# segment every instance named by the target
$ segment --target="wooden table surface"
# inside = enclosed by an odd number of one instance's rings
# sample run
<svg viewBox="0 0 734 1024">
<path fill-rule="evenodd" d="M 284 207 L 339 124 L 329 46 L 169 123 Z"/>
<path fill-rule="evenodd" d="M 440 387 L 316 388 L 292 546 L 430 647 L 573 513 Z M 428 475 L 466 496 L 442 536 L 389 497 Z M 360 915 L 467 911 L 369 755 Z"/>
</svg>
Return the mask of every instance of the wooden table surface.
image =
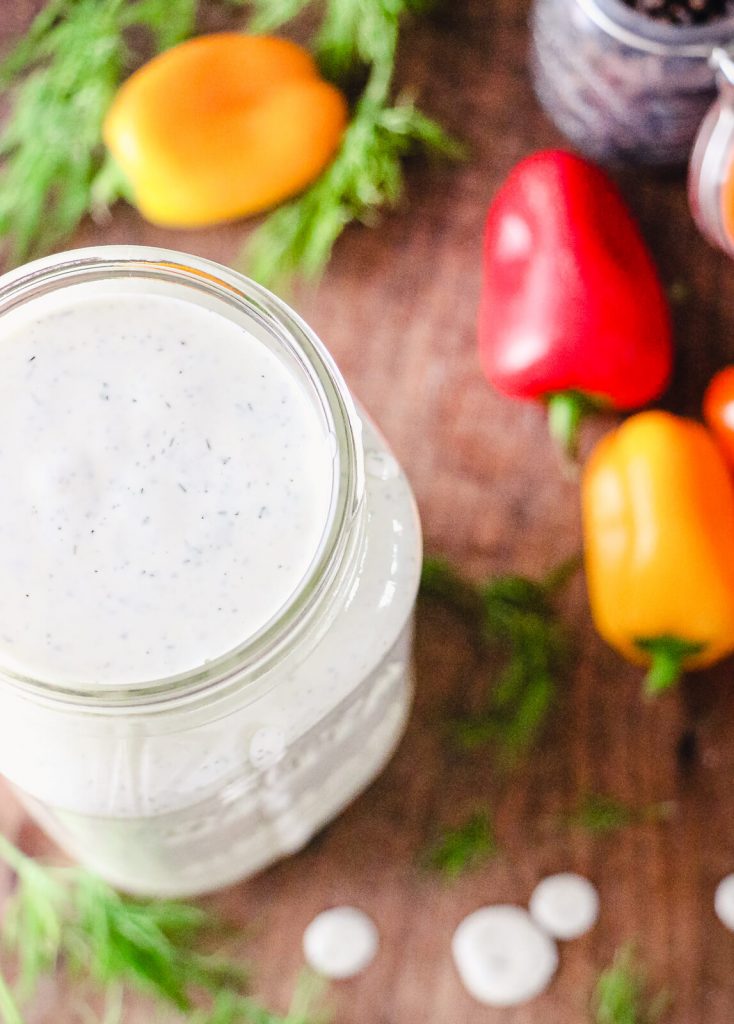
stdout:
<svg viewBox="0 0 734 1024">
<path fill-rule="evenodd" d="M 567 594 L 562 614 L 575 633 L 576 654 L 549 729 L 527 764 L 509 778 L 496 773 L 490 753 L 459 755 L 442 740 L 441 721 L 472 703 L 467 637 L 444 609 L 424 606 L 418 611 L 418 694 L 407 736 L 386 773 L 303 853 L 210 901 L 252 929 L 243 951 L 255 964 L 258 989 L 275 1007 L 285 1007 L 301 964 L 301 931 L 315 913 L 334 903 L 356 903 L 375 917 L 382 935 L 382 953 L 365 975 L 333 990 L 337 1024 L 576 1024 L 587 1021 L 592 981 L 620 944 L 637 938 L 655 984 L 668 986 L 674 998 L 668 1024 L 730 1024 L 734 1018 L 734 940 L 713 915 L 713 893 L 719 879 L 734 868 L 734 709 L 728 664 L 689 680 L 680 692 L 650 705 L 640 699 L 640 674 L 611 653 L 590 628 L 583 581 L 578 579 Z M 414 482 L 429 552 L 444 554 L 475 575 L 509 570 L 538 575 L 580 547 L 577 488 L 560 473 L 539 408 L 499 399 L 482 381 L 474 353 L 481 225 L 488 200 L 515 160 L 535 149 L 561 142 L 533 99 L 526 66 L 527 0 L 451 0 L 430 20 L 406 30 L 400 78 L 418 89 L 423 105 L 471 143 L 472 159 L 462 166 L 411 167 L 405 202 L 375 230 L 349 229 L 319 290 L 299 292 L 296 304 L 334 353 L 354 392 L 381 425 Z M 548 872 L 576 870 L 593 879 L 601 893 L 601 919 L 589 936 L 563 946 L 558 977 L 547 994 L 518 1010 L 496 1011 L 480 1007 L 462 990 L 450 958 L 450 937 L 463 915 L 488 902 L 526 903 L 535 883 Z M 688 216 L 683 180 L 639 171 L 620 178 L 669 283 L 681 282 L 688 297 L 676 307 L 678 370 L 665 406 L 696 415 L 704 383 L 715 368 L 734 355 L 734 267 L 701 240 Z M 463 819 L 475 806 L 491 806 L 503 852 L 491 864 L 451 885 L 415 869 L 416 856 L 437 828 Z M 226 262 L 234 261 L 243 236 L 242 225 L 204 232 L 163 233 L 143 224 L 131 209 L 119 208 L 108 225 L 84 227 L 75 242 L 164 244 Z M 633 826 L 606 838 L 554 825 L 587 792 L 605 793 L 635 805 L 674 800 L 674 816 L 666 824 Z M 0 802 L 0 827 L 33 851 L 45 843 L 5 793 Z M 0 28 L 7 37 L 25 25 L 32 3 L 4 0 Z M 77 1019 L 52 989 L 35 1019 L 46 1024 Z M 586 444 L 610 426 L 609 422 L 587 427 Z M 150 1014 L 130 1009 L 125 1022 L 142 1024 Z"/>
</svg>

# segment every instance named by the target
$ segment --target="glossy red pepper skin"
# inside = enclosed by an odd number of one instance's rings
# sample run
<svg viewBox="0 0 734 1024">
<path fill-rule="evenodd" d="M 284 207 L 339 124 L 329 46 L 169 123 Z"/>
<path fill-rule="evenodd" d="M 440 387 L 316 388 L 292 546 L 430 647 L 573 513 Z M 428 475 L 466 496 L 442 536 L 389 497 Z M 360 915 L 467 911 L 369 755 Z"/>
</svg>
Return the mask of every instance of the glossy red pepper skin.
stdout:
<svg viewBox="0 0 734 1024">
<path fill-rule="evenodd" d="M 646 404 L 660 395 L 669 381 L 672 359 L 671 323 L 667 300 L 652 259 L 637 226 L 615 186 L 603 171 L 589 162 L 564 151 L 542 151 L 518 163 L 489 206 L 484 239 L 483 285 L 479 317 L 479 353 L 486 377 L 501 392 L 514 398 L 537 399 L 570 392 L 617 409 L 632 409 Z"/>
</svg>

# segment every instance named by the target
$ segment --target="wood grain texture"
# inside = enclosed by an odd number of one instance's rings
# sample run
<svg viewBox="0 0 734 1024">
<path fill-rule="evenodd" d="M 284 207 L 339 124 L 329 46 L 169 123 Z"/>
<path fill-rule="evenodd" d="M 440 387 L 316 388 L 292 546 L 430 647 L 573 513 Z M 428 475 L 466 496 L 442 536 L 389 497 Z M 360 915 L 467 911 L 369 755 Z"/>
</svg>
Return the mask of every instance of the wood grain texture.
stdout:
<svg viewBox="0 0 734 1024">
<path fill-rule="evenodd" d="M 502 778 L 486 754 L 458 755 L 442 738 L 441 721 L 470 703 L 478 681 L 465 681 L 471 652 L 461 628 L 442 608 L 420 607 L 417 640 L 418 695 L 408 733 L 387 772 L 302 854 L 210 900 L 253 931 L 242 952 L 256 964 L 259 991 L 276 1006 L 285 1007 L 300 966 L 302 929 L 316 912 L 332 904 L 352 901 L 373 915 L 383 936 L 380 957 L 362 977 L 334 989 L 337 1024 L 577 1024 L 588 1021 L 588 997 L 594 977 L 620 943 L 637 938 L 655 984 L 668 986 L 675 997 L 668 1024 L 730 1024 L 734 1017 L 734 939 L 713 916 L 713 891 L 720 876 L 734 869 L 734 712 L 730 663 L 689 680 L 680 692 L 654 704 L 641 701 L 639 672 L 625 665 L 592 633 L 582 582 L 578 579 L 565 597 L 563 615 L 575 632 L 577 654 L 550 727 L 526 769 Z M 411 476 L 420 505 L 428 551 L 445 554 L 476 575 L 510 570 L 537 575 L 580 547 L 577 488 L 561 474 L 539 408 L 499 399 L 482 381 L 474 352 L 480 242 L 485 205 L 513 163 L 527 152 L 561 141 L 538 110 L 526 69 L 526 0 L 449 0 L 430 20 L 406 30 L 400 77 L 420 94 L 423 105 L 470 142 L 472 158 L 461 167 L 411 167 L 405 201 L 378 229 L 352 228 L 339 244 L 332 265 L 318 291 L 300 290 L 294 302 L 332 350 L 355 393 L 379 423 Z M 462 991 L 449 956 L 450 934 L 465 914 L 486 902 L 526 902 L 536 881 L 552 870 L 580 870 L 600 886 L 601 922 L 589 936 L 563 947 L 558 977 L 550 992 L 523 1008 L 498 1012 L 479 1007 Z M 685 282 L 691 297 L 676 308 L 678 355 L 676 376 L 665 406 L 696 415 L 705 382 L 715 368 L 734 356 L 734 266 L 700 239 L 688 215 L 683 180 L 640 172 L 623 174 L 621 183 L 669 282 Z M 415 868 L 416 856 L 437 829 L 487 801 L 493 808 L 503 852 L 492 865 L 449 886 Z M 242 225 L 201 232 L 163 233 L 143 224 L 133 211 L 120 207 L 107 225 L 85 225 L 76 242 L 164 244 L 227 262 L 234 261 L 243 237 Z M 670 823 L 630 828 L 608 839 L 557 828 L 555 822 L 587 791 L 605 792 L 636 805 L 672 799 L 676 811 Z M 0 801 L 0 827 L 32 849 L 45 843 L 5 794 Z M 26 22 L 31 4 L 5 0 L 0 11 L 0 29 L 8 37 Z M 36 1020 L 43 1024 L 76 1018 L 52 990 Z M 586 428 L 586 445 L 611 425 L 609 420 Z M 130 1007 L 125 1024 L 143 1024 L 149 1013 Z"/>
</svg>

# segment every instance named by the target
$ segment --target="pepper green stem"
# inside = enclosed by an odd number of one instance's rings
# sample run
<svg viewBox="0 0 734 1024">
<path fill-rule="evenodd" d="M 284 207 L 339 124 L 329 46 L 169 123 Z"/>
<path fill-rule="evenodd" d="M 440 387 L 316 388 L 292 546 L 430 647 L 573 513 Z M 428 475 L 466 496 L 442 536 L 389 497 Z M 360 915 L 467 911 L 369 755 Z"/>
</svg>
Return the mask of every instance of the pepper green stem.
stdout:
<svg viewBox="0 0 734 1024">
<path fill-rule="evenodd" d="M 562 451 L 571 459 L 575 459 L 577 455 L 579 426 L 585 414 L 593 407 L 594 403 L 579 391 L 568 390 L 550 394 L 547 399 L 549 431 L 551 435 Z"/>
<path fill-rule="evenodd" d="M 644 681 L 645 693 L 649 696 L 655 696 L 669 689 L 678 682 L 683 672 L 687 659 L 702 652 L 706 648 L 704 643 L 685 640 L 674 636 L 665 635 L 657 637 L 636 639 L 636 646 L 650 656 L 651 664 Z"/>
</svg>

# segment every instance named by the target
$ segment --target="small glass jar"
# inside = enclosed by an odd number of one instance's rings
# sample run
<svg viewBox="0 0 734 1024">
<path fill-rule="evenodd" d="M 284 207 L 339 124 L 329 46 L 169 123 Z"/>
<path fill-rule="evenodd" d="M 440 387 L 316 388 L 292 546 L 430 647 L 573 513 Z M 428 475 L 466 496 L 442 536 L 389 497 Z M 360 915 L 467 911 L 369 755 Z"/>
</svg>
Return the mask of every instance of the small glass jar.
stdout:
<svg viewBox="0 0 734 1024">
<path fill-rule="evenodd" d="M 734 256 L 734 61 L 728 52 L 718 48 L 711 57 L 711 64 L 716 69 L 719 96 L 702 123 L 691 158 L 689 177 L 689 202 L 696 224 L 709 242 Z"/>
<path fill-rule="evenodd" d="M 191 895 L 226 885 L 299 848 L 359 793 L 386 764 L 403 732 L 411 700 L 411 624 L 421 562 L 420 528 L 412 493 L 400 467 L 374 426 L 355 408 L 341 376 L 317 337 L 287 306 L 253 282 L 213 262 L 173 252 L 135 247 L 102 247 L 52 256 L 0 279 L 0 317 L 55 290 L 99 281 L 106 287 L 162 291 L 169 288 L 242 324 L 287 359 L 333 437 L 335 467 L 330 519 L 308 575 L 274 621 L 234 651 L 195 670 L 142 687 L 61 686 L 24 677 L 0 667 L 0 768 L 34 818 L 75 858 L 121 889 L 149 895 Z"/>
<path fill-rule="evenodd" d="M 669 166 L 686 164 L 698 128 L 716 94 L 715 75 L 708 61 L 714 48 L 734 41 L 734 17 L 726 18 L 700 25 L 680 26 L 655 20 L 617 0 L 535 0 L 532 15 L 532 65 L 535 91 L 543 107 L 562 132 L 584 153 L 605 164 L 634 163 Z"/>
</svg>

